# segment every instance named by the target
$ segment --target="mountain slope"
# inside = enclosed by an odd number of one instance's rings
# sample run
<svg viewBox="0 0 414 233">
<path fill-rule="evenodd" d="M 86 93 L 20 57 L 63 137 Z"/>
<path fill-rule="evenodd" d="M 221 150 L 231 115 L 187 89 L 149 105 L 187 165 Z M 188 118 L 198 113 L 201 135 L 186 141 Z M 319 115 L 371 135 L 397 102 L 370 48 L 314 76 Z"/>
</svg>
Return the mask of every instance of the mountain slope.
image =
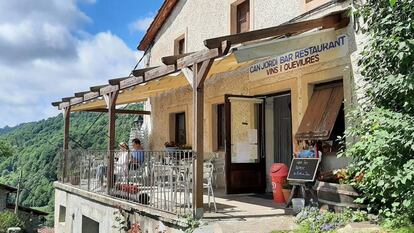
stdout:
<svg viewBox="0 0 414 233">
<path fill-rule="evenodd" d="M 0 158 L 0 183 L 4 183 L 12 185 L 16 185 L 18 181 L 18 175 L 21 169 L 23 172 L 23 189 L 20 198 L 20 203 L 25 206 L 38 207 L 49 205 L 51 209 L 53 205 L 53 181 L 57 180 L 57 154 L 62 149 L 63 141 L 63 118 L 61 113 L 60 115 L 36 122 L 22 124 L 15 127 L 11 127 L 0 129 L 0 140 L 8 141 L 13 147 L 13 156 L 6 158 Z M 107 115 L 99 113 L 71 113 L 70 137 L 80 143 L 76 143 L 72 140 L 70 143 L 70 148 L 78 148 L 104 150 L 107 146 Z M 130 129 L 136 116 L 132 115 L 121 115 L 117 117 L 117 141 L 127 141 Z M 139 109 L 140 105 L 129 106 L 129 109 Z"/>
</svg>

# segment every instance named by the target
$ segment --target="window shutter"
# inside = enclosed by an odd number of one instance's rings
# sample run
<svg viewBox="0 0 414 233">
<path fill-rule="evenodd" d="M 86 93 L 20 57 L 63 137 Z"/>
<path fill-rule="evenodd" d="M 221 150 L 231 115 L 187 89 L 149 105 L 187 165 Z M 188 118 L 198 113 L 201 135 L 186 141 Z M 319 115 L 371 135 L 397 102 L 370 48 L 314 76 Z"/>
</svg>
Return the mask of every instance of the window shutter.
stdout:
<svg viewBox="0 0 414 233">
<path fill-rule="evenodd" d="M 344 98 L 343 89 L 342 83 L 336 83 L 331 85 L 319 88 L 315 88 L 312 96 L 297 132 L 295 138 L 299 140 L 325 140 L 329 139 L 331 133 L 333 128 L 342 104 Z"/>
</svg>

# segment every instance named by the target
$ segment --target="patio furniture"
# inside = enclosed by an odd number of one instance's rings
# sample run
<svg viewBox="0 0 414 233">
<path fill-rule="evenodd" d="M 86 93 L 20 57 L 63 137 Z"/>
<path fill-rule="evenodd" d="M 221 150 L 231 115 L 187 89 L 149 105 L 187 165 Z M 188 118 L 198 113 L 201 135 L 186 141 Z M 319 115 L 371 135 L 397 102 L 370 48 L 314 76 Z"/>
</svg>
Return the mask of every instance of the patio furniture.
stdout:
<svg viewBox="0 0 414 233">
<path fill-rule="evenodd" d="M 215 154 L 211 161 L 214 167 L 213 174 L 213 185 L 214 185 L 217 190 L 218 188 L 218 178 L 221 174 L 225 179 L 225 159 L 220 157 L 219 153 L 215 153 Z"/>
<path fill-rule="evenodd" d="M 213 187 L 213 177 L 214 167 L 213 163 L 209 162 L 204 162 L 203 173 L 203 188 L 208 190 L 208 205 L 211 210 L 211 207 L 210 196 L 212 196 L 215 212 L 217 212 L 217 208 L 215 200 L 214 192 Z"/>
</svg>

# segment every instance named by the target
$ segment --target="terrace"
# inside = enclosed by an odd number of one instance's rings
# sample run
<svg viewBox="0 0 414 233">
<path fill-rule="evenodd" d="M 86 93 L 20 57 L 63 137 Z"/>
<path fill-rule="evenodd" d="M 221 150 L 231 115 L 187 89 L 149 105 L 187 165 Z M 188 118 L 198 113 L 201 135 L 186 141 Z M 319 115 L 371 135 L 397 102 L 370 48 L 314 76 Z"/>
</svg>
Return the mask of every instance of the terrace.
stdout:
<svg viewBox="0 0 414 233">
<path fill-rule="evenodd" d="M 231 141 L 226 139 L 226 152 L 225 161 L 210 161 L 211 155 L 204 153 L 204 123 L 205 119 L 204 110 L 205 80 L 213 79 L 216 75 L 248 67 L 255 60 L 238 61 L 234 53 L 229 53 L 231 47 L 245 43 L 270 38 L 276 41 L 282 37 L 295 35 L 316 29 L 344 28 L 348 23 L 350 18 L 342 16 L 342 11 L 316 19 L 207 40 L 205 42 L 207 49 L 190 54 L 162 57 L 163 66 L 134 70 L 129 77 L 111 79 L 107 85 L 91 87 L 89 91 L 75 93 L 74 97 L 68 97 L 52 104 L 64 112 L 65 126 L 63 150 L 59 157 L 61 161 L 59 182 L 54 185 L 59 189 L 111 206 L 121 206 L 125 209 L 134 209 L 142 215 L 154 214 L 165 219 L 176 221 L 185 215 L 214 221 L 218 219 L 240 219 L 279 216 L 285 214 L 285 210 L 276 205 L 265 195 L 244 194 L 240 195 L 228 195 L 222 190 L 214 189 L 215 177 L 231 173 Z M 117 160 L 120 152 L 115 150 L 115 128 L 116 114 L 152 115 L 149 111 L 117 109 L 117 106 L 130 103 L 142 102 L 150 98 L 159 96 L 169 90 L 183 88 L 184 86 L 192 91 L 191 124 L 193 150 L 157 151 L 142 151 L 144 161 L 140 162 L 131 161 L 128 165 L 120 165 Z M 104 151 L 73 150 L 69 148 L 69 135 L 70 113 L 75 111 L 94 112 L 107 112 L 108 120 L 108 150 Z M 244 173 L 238 177 L 246 178 L 246 182 L 259 183 L 250 174 Z M 233 177 L 227 176 L 226 185 L 238 175 L 236 171 Z M 214 192 L 217 211 L 211 197 Z M 264 191 L 265 179 L 260 179 Z M 159 130 L 168 131 L 163 125 Z M 264 167 L 260 172 L 265 173 Z"/>
</svg>

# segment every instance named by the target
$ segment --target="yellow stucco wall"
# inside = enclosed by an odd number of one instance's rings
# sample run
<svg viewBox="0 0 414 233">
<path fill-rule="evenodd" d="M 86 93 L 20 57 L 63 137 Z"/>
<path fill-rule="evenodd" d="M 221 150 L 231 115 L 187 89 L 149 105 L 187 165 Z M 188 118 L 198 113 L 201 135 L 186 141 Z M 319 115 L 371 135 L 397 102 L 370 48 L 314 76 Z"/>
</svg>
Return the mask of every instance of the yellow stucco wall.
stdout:
<svg viewBox="0 0 414 233">
<path fill-rule="evenodd" d="M 248 75 L 247 70 L 247 66 L 236 71 L 217 75 L 213 78 L 207 80 L 205 86 L 204 125 L 204 140 L 205 152 L 210 152 L 214 151 L 214 143 L 213 131 L 216 126 L 213 115 L 215 104 L 224 103 L 224 95 L 229 94 L 246 95 L 250 96 L 272 94 L 288 91 L 291 91 L 292 105 L 292 131 L 294 136 L 305 112 L 313 90 L 313 85 L 336 80 L 343 79 L 345 100 L 346 108 L 352 101 L 352 86 L 350 62 L 349 57 L 344 57 L 336 60 L 314 65 L 301 69 L 270 77 L 252 80 Z M 192 129 L 192 95 L 191 88 L 188 86 L 182 88 L 169 91 L 150 99 L 151 103 L 152 119 L 152 130 L 151 149 L 158 150 L 163 150 L 165 142 L 171 140 L 170 129 L 170 113 L 185 112 L 187 121 L 187 143 L 191 145 L 193 140 Z"/>
</svg>

